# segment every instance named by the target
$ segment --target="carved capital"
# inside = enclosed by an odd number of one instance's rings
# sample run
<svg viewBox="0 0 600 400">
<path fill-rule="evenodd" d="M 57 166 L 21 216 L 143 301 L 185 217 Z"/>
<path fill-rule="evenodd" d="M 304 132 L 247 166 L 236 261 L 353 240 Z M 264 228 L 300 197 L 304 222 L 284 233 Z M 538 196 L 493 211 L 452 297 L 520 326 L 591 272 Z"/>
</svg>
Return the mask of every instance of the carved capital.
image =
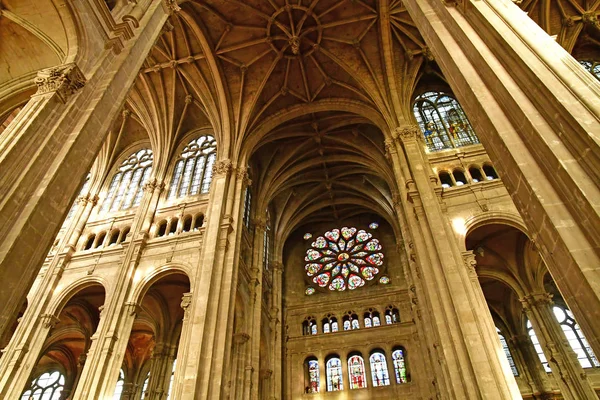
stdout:
<svg viewBox="0 0 600 400">
<path fill-rule="evenodd" d="M 263 379 L 267 379 L 271 377 L 273 373 L 274 372 L 270 369 L 261 369 L 259 373 L 260 378 Z"/>
<path fill-rule="evenodd" d="M 399 140 L 406 142 L 412 140 L 420 140 L 424 138 L 420 129 L 417 125 L 407 125 L 409 126 L 397 127 L 394 131 L 394 139 Z"/>
<path fill-rule="evenodd" d="M 582 21 L 585 25 L 589 25 L 598 28 L 600 28 L 599 12 L 597 11 L 587 11 L 582 14 Z"/>
<path fill-rule="evenodd" d="M 476 268 L 477 264 L 476 260 L 475 255 L 472 251 L 466 251 L 462 253 L 463 260 L 469 274 L 472 278 L 477 278 Z"/>
<path fill-rule="evenodd" d="M 243 185 L 247 187 L 252 185 L 252 182 L 249 176 L 247 168 L 241 167 L 243 168 L 238 169 L 237 172 L 237 178 L 242 181 Z"/>
<path fill-rule="evenodd" d="M 390 159 L 392 154 L 397 152 L 395 145 L 395 140 L 391 139 L 387 138 L 389 139 L 385 139 L 384 143 L 385 149 L 385 154 L 386 158 Z"/>
<path fill-rule="evenodd" d="M 133 302 L 127 302 L 125 305 L 127 308 L 129 316 L 135 316 L 139 315 L 142 310 L 142 308 L 140 304 Z"/>
<path fill-rule="evenodd" d="M 250 335 L 246 333 L 242 332 L 240 333 L 238 333 L 234 334 L 233 338 L 235 343 L 241 344 L 245 343 L 250 339 Z"/>
<path fill-rule="evenodd" d="M 227 159 L 223 160 L 221 160 L 216 163 L 214 167 L 213 172 L 215 176 L 226 176 L 230 174 L 233 168 L 233 166 L 231 160 Z"/>
<path fill-rule="evenodd" d="M 281 262 L 277 262 L 277 261 L 272 263 L 272 267 L 274 272 L 280 274 L 283 272 L 283 265 Z"/>
<path fill-rule="evenodd" d="M 163 191 L 166 185 L 162 182 L 160 182 L 156 179 L 152 179 L 154 180 L 149 180 L 145 185 L 144 183 L 143 190 L 150 193 L 151 193 L 157 190 L 158 190 L 159 193 Z"/>
<path fill-rule="evenodd" d="M 162 3 L 163 7 L 168 14 L 172 14 L 180 11 L 182 8 L 178 5 L 176 0 L 162 0 Z"/>
<path fill-rule="evenodd" d="M 49 68 L 39 71 L 34 81 L 38 88 L 35 95 L 41 95 L 49 93 L 56 93 L 61 102 L 66 103 L 69 97 L 74 94 L 85 85 L 86 79 L 75 63 L 70 63 L 63 65 Z"/>
<path fill-rule="evenodd" d="M 256 229 L 263 230 L 265 230 L 267 225 L 265 220 L 261 218 L 257 218 L 253 220 L 252 223 Z"/>
<path fill-rule="evenodd" d="M 526 296 L 520 299 L 524 309 L 527 311 L 533 308 L 543 306 L 548 306 L 553 304 L 552 297 L 554 296 L 546 292 L 540 292 L 538 293 L 533 293 Z"/>
<path fill-rule="evenodd" d="M 41 317 L 43 326 L 47 329 L 51 329 L 55 327 L 58 322 L 60 321 L 58 317 L 52 314 L 42 314 Z"/>
<path fill-rule="evenodd" d="M 83 206 L 87 205 L 89 202 L 92 206 L 92 207 L 96 205 L 99 199 L 97 195 L 88 195 L 90 194 L 78 197 L 76 201 L 78 205 Z"/>
</svg>

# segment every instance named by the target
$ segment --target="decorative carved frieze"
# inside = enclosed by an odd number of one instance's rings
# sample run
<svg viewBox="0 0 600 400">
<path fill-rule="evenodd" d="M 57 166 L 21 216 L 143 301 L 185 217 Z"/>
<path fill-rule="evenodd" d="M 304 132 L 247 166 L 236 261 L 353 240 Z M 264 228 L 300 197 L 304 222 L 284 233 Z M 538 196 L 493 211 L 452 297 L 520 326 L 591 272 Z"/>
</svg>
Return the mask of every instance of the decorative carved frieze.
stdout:
<svg viewBox="0 0 600 400">
<path fill-rule="evenodd" d="M 34 81 L 38 88 L 35 95 L 42 95 L 50 93 L 56 93 L 61 102 L 66 103 L 69 98 L 85 85 L 86 79 L 76 64 L 71 63 L 49 68 L 39 71 Z"/>
</svg>

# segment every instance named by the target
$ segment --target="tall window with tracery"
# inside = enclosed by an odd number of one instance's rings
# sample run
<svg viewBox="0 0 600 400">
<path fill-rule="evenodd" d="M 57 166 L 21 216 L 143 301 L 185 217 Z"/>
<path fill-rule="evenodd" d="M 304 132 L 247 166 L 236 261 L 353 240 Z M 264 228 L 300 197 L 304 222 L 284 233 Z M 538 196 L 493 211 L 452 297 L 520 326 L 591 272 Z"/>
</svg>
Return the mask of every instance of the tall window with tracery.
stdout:
<svg viewBox="0 0 600 400">
<path fill-rule="evenodd" d="M 113 400 L 120 400 L 123 391 L 125 378 L 124 372 L 122 368 L 121 368 L 119 372 L 119 377 L 113 395 Z"/>
<path fill-rule="evenodd" d="M 396 378 L 396 382 L 399 384 L 408 383 L 407 376 L 407 372 L 404 351 L 403 349 L 397 349 L 392 352 L 392 357 L 395 374 Z"/>
<path fill-rule="evenodd" d="M 384 354 L 380 351 L 376 351 L 371 354 L 369 361 L 370 361 L 371 372 L 373 385 L 374 387 L 385 386 L 390 385 L 390 381 L 389 376 L 386 359 Z"/>
<path fill-rule="evenodd" d="M 122 163 L 113 177 L 109 186 L 108 192 L 101 209 L 101 212 L 123 210 L 139 205 L 143 192 L 143 186 L 150 176 L 152 168 L 153 158 L 153 154 L 151 150 L 147 149 L 142 149 L 133 154 Z"/>
<path fill-rule="evenodd" d="M 21 395 L 21 400 L 39 399 L 50 400 L 59 400 L 64 389 L 65 381 L 64 375 L 58 371 L 50 371 L 41 374 L 41 375 L 31 381 L 29 388 Z"/>
<path fill-rule="evenodd" d="M 514 376 L 518 376 L 519 374 L 508 344 L 504 336 L 501 332 L 499 328 L 495 327 L 500 340 L 502 348 L 509 363 L 512 372 Z"/>
<path fill-rule="evenodd" d="M 462 108 L 456 99 L 451 95 L 447 93 L 436 91 L 428 91 L 417 97 L 414 104 L 413 111 L 416 119 L 423 133 L 429 151 L 436 151 L 480 143 L 472 128 Z"/>
<path fill-rule="evenodd" d="M 572 313 L 569 309 L 555 305 L 553 309 L 554 314 L 562 329 L 571 347 L 576 354 L 580 363 L 583 368 L 600 367 L 600 365 L 592 349 L 576 321 Z"/>
<path fill-rule="evenodd" d="M 212 171 L 216 158 L 216 141 L 211 135 L 204 135 L 191 141 L 183 150 L 175 164 L 173 175 L 168 194 L 168 199 L 180 198 L 201 193 L 208 193 L 212 178 Z"/>
<path fill-rule="evenodd" d="M 596 61 L 588 60 L 580 60 L 579 63 L 587 70 L 597 79 L 600 80 L 600 62 Z"/>
<path fill-rule="evenodd" d="M 327 391 L 339 391 L 343 390 L 343 386 L 342 369 L 341 360 L 337 357 L 332 357 L 328 359 L 326 364 L 327 386 Z"/>
<path fill-rule="evenodd" d="M 548 362 L 544 354 L 541 346 L 530 320 L 527 320 L 526 325 L 528 331 L 528 335 L 529 335 L 532 342 L 544 369 L 547 372 L 551 372 Z"/>
<path fill-rule="evenodd" d="M 363 358 L 359 355 L 352 355 L 348 360 L 348 370 L 350 386 L 350 389 L 358 389 L 367 387 L 365 368 Z"/>
</svg>

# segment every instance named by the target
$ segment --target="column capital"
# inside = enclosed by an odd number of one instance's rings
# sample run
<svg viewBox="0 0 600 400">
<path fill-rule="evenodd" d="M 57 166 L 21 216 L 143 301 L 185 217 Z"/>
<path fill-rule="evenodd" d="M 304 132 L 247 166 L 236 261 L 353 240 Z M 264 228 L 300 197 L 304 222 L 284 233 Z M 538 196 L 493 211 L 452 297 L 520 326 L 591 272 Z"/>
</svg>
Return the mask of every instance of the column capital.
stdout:
<svg viewBox="0 0 600 400">
<path fill-rule="evenodd" d="M 272 263 L 272 267 L 274 272 L 280 274 L 283 272 L 283 264 L 280 262 L 276 261 Z"/>
<path fill-rule="evenodd" d="M 164 182 L 160 182 L 156 179 L 152 179 L 143 185 L 143 191 L 151 193 L 155 191 L 158 191 L 158 193 L 162 192 L 165 188 L 165 186 Z"/>
<path fill-rule="evenodd" d="M 423 136 L 419 126 L 415 125 L 407 125 L 395 128 L 393 135 L 394 140 L 399 141 L 406 143 L 407 141 L 416 140 L 422 140 Z"/>
<path fill-rule="evenodd" d="M 233 335 L 233 336 L 235 343 L 241 344 L 245 343 L 250 339 L 250 335 L 244 332 L 240 332 Z"/>
<path fill-rule="evenodd" d="M 181 303 L 180 304 L 181 308 L 186 312 L 191 304 L 192 298 L 192 293 L 190 292 L 188 292 L 183 294 Z"/>
<path fill-rule="evenodd" d="M 256 229 L 265 230 L 267 225 L 265 219 L 261 218 L 256 218 L 252 220 L 252 223 Z"/>
<path fill-rule="evenodd" d="M 78 197 L 76 201 L 78 205 L 84 206 L 88 204 L 89 202 L 93 206 L 95 206 L 100 198 L 96 195 L 92 195 L 88 194 L 83 196 Z"/>
<path fill-rule="evenodd" d="M 49 329 L 50 329 L 54 328 L 59 321 L 60 321 L 58 317 L 52 314 L 44 314 L 40 316 L 40 317 L 42 321 L 44 328 Z"/>
<path fill-rule="evenodd" d="M 44 69 L 38 72 L 34 81 L 38 88 L 35 95 L 42 95 L 55 92 L 62 103 L 66 103 L 69 97 L 74 94 L 85 85 L 86 79 L 76 64 L 72 63 L 61 65 Z"/>
<path fill-rule="evenodd" d="M 553 295 L 549 293 L 545 292 L 539 292 L 535 293 L 529 294 L 520 299 L 519 299 L 523 306 L 526 311 L 532 308 L 537 307 L 544 305 L 552 305 L 553 303 L 552 299 Z"/>
<path fill-rule="evenodd" d="M 228 159 L 224 159 L 217 162 L 214 167 L 213 171 L 215 176 L 226 176 L 230 174 L 233 168 L 232 160 Z"/>
<path fill-rule="evenodd" d="M 133 302 L 129 302 L 125 303 L 125 305 L 127 308 L 129 316 L 137 316 L 142 310 L 141 304 L 140 304 Z"/>
<path fill-rule="evenodd" d="M 471 277 L 477 277 L 476 269 L 477 263 L 474 252 L 471 250 L 466 251 L 462 252 L 462 256 L 464 263 L 467 268 L 468 272 Z"/>
<path fill-rule="evenodd" d="M 177 0 L 162 0 L 162 3 L 163 7 L 168 14 L 172 14 L 180 11 L 181 7 L 177 4 Z"/>
<path fill-rule="evenodd" d="M 242 167 L 237 170 L 237 178 L 242 181 L 242 184 L 246 187 L 251 186 L 253 181 L 249 178 L 248 169 L 244 167 Z"/>
</svg>

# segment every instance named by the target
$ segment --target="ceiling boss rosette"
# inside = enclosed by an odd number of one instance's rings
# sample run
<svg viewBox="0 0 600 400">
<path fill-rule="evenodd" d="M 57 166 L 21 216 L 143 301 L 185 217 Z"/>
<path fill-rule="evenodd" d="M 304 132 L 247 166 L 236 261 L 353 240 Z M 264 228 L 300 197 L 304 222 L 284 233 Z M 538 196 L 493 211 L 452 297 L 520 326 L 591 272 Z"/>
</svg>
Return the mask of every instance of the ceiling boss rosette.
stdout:
<svg viewBox="0 0 600 400">
<path fill-rule="evenodd" d="M 366 281 L 371 281 L 378 275 L 383 265 L 384 256 L 381 251 L 382 247 L 378 240 L 372 234 L 354 227 L 345 227 L 328 231 L 322 236 L 317 237 L 306 252 L 305 261 L 305 269 L 308 276 L 319 286 L 334 291 L 354 290 L 365 285 Z"/>
</svg>

